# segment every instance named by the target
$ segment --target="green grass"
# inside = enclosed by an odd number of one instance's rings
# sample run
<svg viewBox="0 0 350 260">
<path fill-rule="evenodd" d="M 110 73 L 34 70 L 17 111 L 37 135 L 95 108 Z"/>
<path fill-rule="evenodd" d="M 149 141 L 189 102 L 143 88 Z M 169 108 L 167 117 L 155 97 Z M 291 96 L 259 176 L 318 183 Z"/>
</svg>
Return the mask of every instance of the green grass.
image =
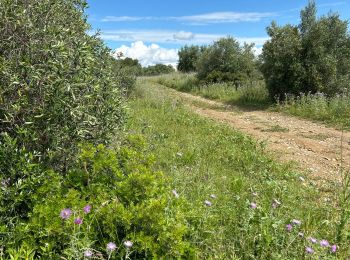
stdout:
<svg viewBox="0 0 350 260">
<path fill-rule="evenodd" d="M 339 128 L 343 128 L 346 130 L 350 130 L 350 95 L 346 95 L 338 96 L 332 98 L 328 98 L 321 94 L 316 94 L 314 95 L 304 95 L 298 98 L 292 97 L 287 97 L 287 99 L 276 107 L 276 110 L 300 117 L 314 120 L 323 122 L 329 125 L 338 127 Z"/>
<path fill-rule="evenodd" d="M 338 211 L 334 207 L 333 194 L 320 194 L 316 186 L 311 185 L 306 176 L 304 183 L 298 178 L 302 175 L 297 172 L 289 165 L 278 163 L 264 150 L 264 145 L 229 127 L 195 115 L 184 106 L 179 99 L 165 88 L 146 79 L 140 79 L 136 89 L 135 96 L 130 105 L 129 131 L 144 135 L 150 144 L 149 151 L 157 156 L 157 168 L 165 172 L 170 179 L 172 186 L 187 203 L 184 209 L 189 229 L 188 240 L 196 250 L 196 259 L 300 259 L 305 258 L 305 246 L 312 246 L 319 256 L 329 259 L 333 258 L 328 249 L 324 249 L 312 244 L 305 238 L 310 236 L 335 242 L 338 217 Z M 337 253 L 338 259 L 344 259 L 350 256 L 349 248 L 344 244 Z M 293 219 L 301 219 L 301 226 L 294 225 L 291 232 L 286 232 L 286 226 Z M 282 203 L 278 208 L 273 209 L 272 205 L 274 198 Z M 211 208 L 203 204 L 208 199 L 212 204 Z M 258 205 L 256 209 L 251 208 L 252 201 Z M 304 238 L 298 236 L 299 231 L 304 233 Z M 330 201 L 324 199 L 331 195 Z M 213 193 L 217 198 L 212 198 Z"/>
<path fill-rule="evenodd" d="M 181 91 L 186 92 L 206 98 L 220 101 L 230 105 L 234 105 L 246 109 L 266 109 L 271 103 L 268 96 L 268 93 L 263 81 L 257 81 L 248 86 L 243 86 L 236 89 L 233 83 L 221 83 L 205 84 L 201 83 L 196 79 L 195 74 L 191 74 L 173 73 L 173 74 L 158 76 L 151 79 L 153 81 L 174 89 Z"/>
</svg>

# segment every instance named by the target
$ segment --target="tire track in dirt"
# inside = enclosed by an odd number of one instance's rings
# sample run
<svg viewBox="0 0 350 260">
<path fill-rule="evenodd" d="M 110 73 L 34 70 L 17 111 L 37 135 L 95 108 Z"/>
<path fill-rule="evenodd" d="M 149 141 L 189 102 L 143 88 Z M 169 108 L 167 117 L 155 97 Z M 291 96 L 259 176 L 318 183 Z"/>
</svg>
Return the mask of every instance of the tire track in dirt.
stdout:
<svg viewBox="0 0 350 260">
<path fill-rule="evenodd" d="M 245 111 L 233 106 L 228 106 L 223 103 L 181 92 L 171 89 L 171 91 L 183 100 L 184 104 L 188 106 L 195 112 L 200 115 L 213 120 L 227 124 L 236 129 L 248 134 L 258 140 L 262 141 L 266 141 L 268 150 L 275 154 L 279 160 L 288 162 L 295 161 L 298 169 L 308 172 L 310 178 L 318 182 L 338 182 L 342 179 L 340 171 L 341 161 L 344 168 L 348 169 L 350 165 L 350 132 L 344 132 L 342 136 L 342 131 L 331 128 L 319 123 L 301 119 L 276 112 L 258 111 Z"/>
</svg>

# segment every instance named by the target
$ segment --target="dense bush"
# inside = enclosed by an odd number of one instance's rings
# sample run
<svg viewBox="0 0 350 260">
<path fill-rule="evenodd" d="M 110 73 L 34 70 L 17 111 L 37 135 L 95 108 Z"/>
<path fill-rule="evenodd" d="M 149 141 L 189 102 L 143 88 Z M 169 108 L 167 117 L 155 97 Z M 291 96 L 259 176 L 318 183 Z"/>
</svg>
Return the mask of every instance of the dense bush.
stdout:
<svg viewBox="0 0 350 260">
<path fill-rule="evenodd" d="M 219 82 L 230 81 L 235 82 L 244 81 L 255 77 L 258 73 L 255 65 L 254 54 L 252 50 L 253 45 L 245 44 L 242 48 L 235 39 L 229 37 L 220 39 L 213 44 L 205 49 L 200 56 L 197 62 L 197 75 L 200 80 L 208 82 Z"/>
<path fill-rule="evenodd" d="M 185 72 L 195 72 L 196 70 L 196 66 L 198 59 L 200 55 L 205 49 L 204 47 L 194 46 L 185 46 L 181 48 L 178 52 L 179 60 L 177 67 L 178 71 Z"/>
<path fill-rule="evenodd" d="M 301 92 L 305 93 L 310 92 L 312 93 L 321 92 L 331 96 L 337 93 L 343 93 L 350 81 L 350 38 L 348 30 L 348 21 L 342 21 L 338 14 L 330 13 L 326 16 L 319 18 L 316 17 L 316 6 L 314 1 L 310 1 L 307 7 L 301 11 L 301 22 L 298 26 L 288 25 L 280 27 L 273 23 L 267 30 L 271 39 L 265 43 L 262 56 L 262 71 L 266 80 L 269 91 L 271 97 L 284 98 L 284 94 L 288 93 L 297 95 Z"/>
<path fill-rule="evenodd" d="M 145 76 L 152 76 L 164 74 L 168 74 L 174 72 L 175 72 L 174 66 L 161 64 L 157 64 L 155 65 L 142 68 L 142 70 L 141 74 Z"/>
<path fill-rule="evenodd" d="M 86 33 L 90 26 L 86 23 L 86 18 L 83 12 L 87 3 L 83 0 L 47 0 L 35 1 L 5 0 L 0 3 L 0 132 L 5 132 L 11 137 L 16 138 L 16 144 L 19 149 L 24 148 L 28 151 L 36 154 L 36 161 L 45 161 L 58 168 L 62 169 L 67 168 L 68 162 L 75 153 L 77 143 L 87 139 L 93 143 L 106 143 L 111 137 L 123 120 L 122 98 L 121 91 L 127 77 L 118 75 L 113 69 L 113 59 L 110 54 L 110 50 L 95 36 L 90 36 Z"/>
<path fill-rule="evenodd" d="M 76 162 L 69 170 L 65 177 L 52 171 L 46 171 L 35 175 L 34 181 L 31 175 L 23 175 L 23 182 L 17 182 L 18 185 L 30 184 L 30 192 L 26 193 L 28 186 L 14 193 L 14 185 L 2 184 L 0 228 L 3 234 L 7 234 L 2 240 L 2 244 L 6 257 L 25 248 L 29 248 L 35 254 L 35 258 L 54 259 L 64 256 L 70 259 L 82 259 L 85 251 L 91 251 L 96 255 L 101 254 L 106 256 L 110 253 L 122 257 L 127 254 L 131 257 L 141 258 L 150 257 L 158 258 L 166 256 L 177 257 L 189 253 L 189 246 L 184 240 L 187 230 L 184 221 L 184 217 L 179 208 L 184 201 L 173 196 L 166 177 L 161 173 L 153 170 L 154 157 L 147 152 L 143 139 L 137 136 L 129 136 L 126 143 L 116 152 L 101 145 L 97 146 L 87 145 L 83 146 Z M 13 219 L 13 212 L 20 201 L 23 205 L 31 203 L 30 210 L 26 207 L 21 208 L 22 214 Z M 16 164 L 17 169 L 26 172 L 29 167 L 32 174 L 39 165 L 24 164 Z M 106 252 L 106 246 L 111 241 L 118 246 L 117 252 Z M 122 244 L 128 240 L 133 242 L 131 249 Z M 25 202 L 20 199 L 26 197 Z M 1 154 L 3 160 L 3 150 Z"/>
</svg>

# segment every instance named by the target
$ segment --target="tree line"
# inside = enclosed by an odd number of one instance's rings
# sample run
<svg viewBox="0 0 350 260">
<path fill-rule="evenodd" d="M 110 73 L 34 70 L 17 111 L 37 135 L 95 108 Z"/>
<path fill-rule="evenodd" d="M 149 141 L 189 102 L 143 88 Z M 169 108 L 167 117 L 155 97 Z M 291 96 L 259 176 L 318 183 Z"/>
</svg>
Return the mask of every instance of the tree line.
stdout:
<svg viewBox="0 0 350 260">
<path fill-rule="evenodd" d="M 199 80 L 206 82 L 236 82 L 264 78 L 271 99 L 284 99 L 286 94 L 300 95 L 300 93 L 313 93 L 322 92 L 329 96 L 345 93 L 350 81 L 350 38 L 348 28 L 348 21 L 341 20 L 339 14 L 331 12 L 318 18 L 315 1 L 311 0 L 308 4 L 300 13 L 301 22 L 297 25 L 288 24 L 280 27 L 274 20 L 267 28 L 267 32 L 270 38 L 263 46 L 262 54 L 257 58 L 253 51 L 254 45 L 250 44 L 239 45 L 238 41 L 231 37 L 223 38 L 208 46 L 184 46 L 178 52 L 179 60 L 177 69 L 182 72 L 196 72 Z"/>
</svg>

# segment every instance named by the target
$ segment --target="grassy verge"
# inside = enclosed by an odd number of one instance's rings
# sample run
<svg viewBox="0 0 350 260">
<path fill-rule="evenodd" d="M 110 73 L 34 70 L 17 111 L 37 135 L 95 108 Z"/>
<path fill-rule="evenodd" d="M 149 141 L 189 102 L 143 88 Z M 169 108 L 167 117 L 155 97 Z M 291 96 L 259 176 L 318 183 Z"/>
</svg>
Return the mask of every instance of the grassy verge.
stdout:
<svg viewBox="0 0 350 260">
<path fill-rule="evenodd" d="M 350 130 L 350 95 L 337 96 L 330 99 L 321 94 L 316 94 L 314 95 L 305 95 L 298 98 L 288 97 L 284 102 L 277 105 L 276 110 L 290 114 L 296 116 L 319 121 L 323 122 L 327 124 L 348 130 Z"/>
<path fill-rule="evenodd" d="M 188 240 L 196 249 L 196 258 L 239 259 L 298 259 L 306 257 L 306 247 L 312 247 L 315 255 L 329 259 L 336 258 L 344 259 L 350 256 L 348 246 L 340 244 L 336 253 L 332 253 L 330 247 L 321 247 L 319 243 L 312 244 L 308 237 L 314 237 L 319 241 L 324 238 L 335 244 L 338 217 L 339 213 L 334 207 L 334 200 L 321 198 L 316 187 L 311 186 L 308 181 L 302 181 L 301 176 L 288 165 L 277 163 L 265 151 L 263 145 L 228 127 L 200 117 L 187 110 L 178 98 L 170 95 L 167 89 L 143 79 L 138 82 L 134 98 L 131 102 L 129 126 L 130 131 L 143 134 L 150 144 L 149 150 L 157 156 L 157 167 L 169 176 L 173 187 L 179 195 L 179 199 L 187 201 L 183 205 L 189 231 Z"/>
<path fill-rule="evenodd" d="M 180 91 L 187 92 L 204 97 L 209 99 L 218 100 L 227 104 L 238 106 L 244 108 L 258 108 L 263 109 L 268 107 L 271 103 L 268 97 L 268 94 L 263 82 L 256 82 L 250 86 L 245 86 L 237 88 L 231 83 L 201 84 L 196 78 L 194 74 L 190 74 L 172 73 L 174 74 L 164 75 L 152 78 L 152 80 L 166 86 Z"/>
</svg>

